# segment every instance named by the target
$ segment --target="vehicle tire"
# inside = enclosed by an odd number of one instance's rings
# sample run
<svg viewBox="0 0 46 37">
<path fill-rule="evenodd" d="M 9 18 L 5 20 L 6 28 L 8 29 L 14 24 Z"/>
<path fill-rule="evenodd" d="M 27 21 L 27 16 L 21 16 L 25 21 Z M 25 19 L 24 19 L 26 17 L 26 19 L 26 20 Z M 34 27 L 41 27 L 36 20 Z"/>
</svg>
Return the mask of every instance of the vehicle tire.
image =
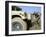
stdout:
<svg viewBox="0 0 46 37">
<path fill-rule="evenodd" d="M 18 17 L 16 17 L 12 19 L 12 31 L 19 31 L 26 30 L 27 29 L 27 25 L 25 21 L 24 21 L 20 18 Z"/>
</svg>

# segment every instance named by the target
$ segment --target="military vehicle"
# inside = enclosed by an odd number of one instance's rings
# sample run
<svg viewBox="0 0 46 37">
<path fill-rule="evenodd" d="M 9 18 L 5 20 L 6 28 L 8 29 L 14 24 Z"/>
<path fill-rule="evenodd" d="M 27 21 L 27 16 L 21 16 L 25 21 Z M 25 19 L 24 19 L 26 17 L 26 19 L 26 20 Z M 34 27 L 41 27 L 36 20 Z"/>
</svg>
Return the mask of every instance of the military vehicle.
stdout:
<svg viewBox="0 0 46 37">
<path fill-rule="evenodd" d="M 30 14 L 22 11 L 22 9 L 17 6 L 12 6 L 12 13 L 11 11 L 12 19 L 12 31 L 19 31 L 28 30 L 32 27 L 34 22 L 38 20 L 38 18 L 36 18 L 34 14 Z"/>
</svg>

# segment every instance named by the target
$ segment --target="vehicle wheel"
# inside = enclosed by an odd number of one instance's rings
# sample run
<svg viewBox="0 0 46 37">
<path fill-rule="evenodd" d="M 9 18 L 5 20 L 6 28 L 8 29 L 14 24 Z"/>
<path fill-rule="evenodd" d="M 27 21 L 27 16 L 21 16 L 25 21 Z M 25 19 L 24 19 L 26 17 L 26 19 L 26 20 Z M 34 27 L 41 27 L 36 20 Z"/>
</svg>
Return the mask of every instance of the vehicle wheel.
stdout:
<svg viewBox="0 0 46 37">
<path fill-rule="evenodd" d="M 24 21 L 20 18 L 18 17 L 16 17 L 12 19 L 12 31 L 17 31 L 26 30 L 27 29 L 27 25 L 25 21 Z"/>
</svg>

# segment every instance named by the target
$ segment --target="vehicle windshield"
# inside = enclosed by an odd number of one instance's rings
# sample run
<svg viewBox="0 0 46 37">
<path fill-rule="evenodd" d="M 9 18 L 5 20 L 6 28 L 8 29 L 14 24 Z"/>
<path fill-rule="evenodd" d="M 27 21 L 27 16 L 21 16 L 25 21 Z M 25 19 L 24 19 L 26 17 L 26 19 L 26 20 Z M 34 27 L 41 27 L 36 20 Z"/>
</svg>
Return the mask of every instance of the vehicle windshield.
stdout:
<svg viewBox="0 0 46 37">
<path fill-rule="evenodd" d="M 17 6 L 12 6 L 12 11 L 21 11 L 22 9 Z"/>
</svg>

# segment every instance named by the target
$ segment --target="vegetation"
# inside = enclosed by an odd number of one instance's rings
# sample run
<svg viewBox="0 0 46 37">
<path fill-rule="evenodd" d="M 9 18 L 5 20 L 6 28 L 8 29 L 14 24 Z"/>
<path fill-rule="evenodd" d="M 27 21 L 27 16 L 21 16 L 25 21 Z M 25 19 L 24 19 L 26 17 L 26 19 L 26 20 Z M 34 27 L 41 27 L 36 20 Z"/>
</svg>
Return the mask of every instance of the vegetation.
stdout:
<svg viewBox="0 0 46 37">
<path fill-rule="evenodd" d="M 41 17 L 41 14 L 40 13 L 33 13 L 34 16 L 35 16 L 35 19 L 33 20 L 35 22 L 32 22 L 33 26 L 30 28 L 31 30 L 38 30 L 38 29 L 41 29 L 41 19 L 40 18 Z M 32 18 L 33 19 L 33 18 Z M 35 20 L 35 21 L 34 20 Z"/>
</svg>

